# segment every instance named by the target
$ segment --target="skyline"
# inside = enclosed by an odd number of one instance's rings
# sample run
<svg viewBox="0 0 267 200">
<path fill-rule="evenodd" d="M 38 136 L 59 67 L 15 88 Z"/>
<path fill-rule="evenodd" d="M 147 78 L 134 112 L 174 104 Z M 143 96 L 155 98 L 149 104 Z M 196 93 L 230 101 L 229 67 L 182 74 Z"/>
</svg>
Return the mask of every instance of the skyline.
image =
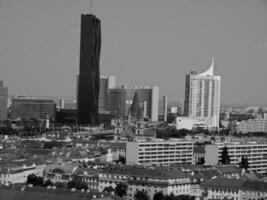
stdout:
<svg viewBox="0 0 267 200">
<path fill-rule="evenodd" d="M 102 22 L 102 36 L 103 40 L 100 61 L 100 67 L 101 75 L 115 75 L 120 85 L 156 85 L 160 87 L 160 96 L 167 96 L 172 100 L 184 99 L 185 76 L 194 68 L 200 73 L 208 69 L 213 55 L 215 59 L 214 67 L 215 75 L 222 76 L 222 92 L 221 104 L 264 104 L 267 100 L 267 95 L 263 93 L 266 83 L 265 79 L 267 58 L 267 26 L 265 18 L 267 17 L 267 6 L 266 1 L 248 1 L 236 0 L 230 3 L 224 3 L 207 0 L 199 2 L 195 1 L 164 2 L 151 0 L 139 1 L 122 1 L 116 0 L 109 2 L 99 0 L 94 2 L 93 12 Z M 24 94 L 34 96 L 76 96 L 76 78 L 79 67 L 80 13 L 89 13 L 89 2 L 84 0 L 73 2 L 69 0 L 46 1 L 26 0 L 23 3 L 17 0 L 0 0 L 0 26 L 5 28 L 0 30 L 0 74 L 11 94 Z M 31 71 L 35 76 L 30 75 Z"/>
</svg>

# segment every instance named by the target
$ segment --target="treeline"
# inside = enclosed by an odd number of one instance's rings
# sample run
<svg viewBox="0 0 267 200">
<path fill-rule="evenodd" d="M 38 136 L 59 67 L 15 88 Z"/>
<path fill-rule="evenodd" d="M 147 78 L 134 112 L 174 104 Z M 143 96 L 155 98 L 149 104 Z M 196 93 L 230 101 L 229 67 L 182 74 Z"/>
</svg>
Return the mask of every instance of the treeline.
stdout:
<svg viewBox="0 0 267 200">
<path fill-rule="evenodd" d="M 154 200 L 195 200 L 195 198 L 194 196 L 186 195 L 177 195 L 177 196 L 172 193 L 169 195 L 165 195 L 161 192 L 158 192 L 154 194 L 153 199 Z M 137 191 L 134 195 L 134 199 L 137 200 L 148 200 L 150 199 L 148 194 L 147 191 L 145 191 L 137 190 Z"/>
<path fill-rule="evenodd" d="M 83 190 L 81 189 L 87 190 L 88 188 L 88 187 L 86 183 L 82 181 L 81 177 L 77 176 L 74 176 L 72 180 L 66 183 L 56 182 L 57 183 L 52 183 L 52 181 L 48 179 L 49 180 L 44 181 L 43 177 L 36 176 L 35 174 L 29 174 L 27 178 L 27 184 L 31 184 L 34 186 L 44 187 L 51 186 L 55 186 L 58 188 L 66 188 L 70 189 L 74 188 L 78 190 Z"/>
<path fill-rule="evenodd" d="M 172 138 L 182 138 L 189 134 L 192 135 L 200 134 L 211 135 L 222 135 L 227 136 L 230 134 L 230 130 L 229 129 L 225 129 L 220 131 L 211 131 L 207 129 L 198 128 L 193 130 L 181 129 L 178 130 L 174 127 L 170 127 L 166 128 L 158 129 L 156 131 L 156 137 L 159 138 L 165 139 Z"/>
</svg>

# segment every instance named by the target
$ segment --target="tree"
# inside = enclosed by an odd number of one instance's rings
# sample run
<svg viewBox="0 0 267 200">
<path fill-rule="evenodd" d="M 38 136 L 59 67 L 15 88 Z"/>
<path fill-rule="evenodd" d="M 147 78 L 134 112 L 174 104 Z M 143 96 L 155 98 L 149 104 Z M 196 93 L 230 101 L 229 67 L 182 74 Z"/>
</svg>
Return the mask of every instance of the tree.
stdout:
<svg viewBox="0 0 267 200">
<path fill-rule="evenodd" d="M 203 157 L 202 156 L 197 164 L 200 165 L 204 165 L 205 162 L 205 158 Z"/>
<path fill-rule="evenodd" d="M 153 197 L 153 200 L 165 200 L 165 197 L 163 193 L 162 192 L 162 191 L 155 193 Z"/>
<path fill-rule="evenodd" d="M 114 191 L 114 188 L 110 186 L 106 187 L 103 189 L 103 193 L 104 192 L 110 193 Z"/>
<path fill-rule="evenodd" d="M 124 183 L 120 182 L 122 183 L 117 184 L 115 188 L 115 194 L 121 197 L 122 197 L 126 196 L 127 192 L 128 185 Z"/>
<path fill-rule="evenodd" d="M 230 157 L 228 153 L 228 148 L 225 146 L 224 145 L 221 156 L 221 161 L 220 159 L 221 164 L 228 165 L 226 164 L 230 164 Z"/>
<path fill-rule="evenodd" d="M 239 167 L 243 169 L 245 169 L 246 172 L 249 167 L 248 158 L 244 156 L 243 157 L 242 155 L 241 160 L 239 164 Z"/>
<path fill-rule="evenodd" d="M 172 192 L 170 195 L 167 195 L 165 196 L 165 200 L 176 200 L 176 198 L 174 194 Z"/>
<path fill-rule="evenodd" d="M 48 180 L 46 180 L 43 184 L 43 186 L 47 187 L 48 186 L 52 186 L 53 184 L 49 178 Z"/>
<path fill-rule="evenodd" d="M 194 196 L 184 195 L 178 195 L 177 197 L 176 195 L 176 200 L 195 200 L 195 197 Z"/>
<path fill-rule="evenodd" d="M 126 162 L 126 158 L 120 155 L 118 161 L 119 162 L 122 164 L 125 164 Z"/>
<path fill-rule="evenodd" d="M 65 188 L 65 187 L 64 183 L 58 182 L 56 182 L 55 185 L 57 188 Z"/>
<path fill-rule="evenodd" d="M 137 200 L 149 200 L 149 197 L 147 191 L 143 191 L 137 190 L 135 194 L 134 195 L 134 199 Z"/>
<path fill-rule="evenodd" d="M 74 189 L 80 190 L 82 189 L 87 190 L 88 188 L 87 184 L 84 182 L 83 182 L 81 178 L 77 176 L 74 176 L 72 181 L 69 181 L 67 184 L 67 188 L 71 189 L 72 188 L 76 188 Z"/>
<path fill-rule="evenodd" d="M 31 184 L 35 186 L 43 186 L 43 178 L 42 177 L 38 177 L 34 174 L 29 174 L 27 177 L 27 184 Z"/>
</svg>

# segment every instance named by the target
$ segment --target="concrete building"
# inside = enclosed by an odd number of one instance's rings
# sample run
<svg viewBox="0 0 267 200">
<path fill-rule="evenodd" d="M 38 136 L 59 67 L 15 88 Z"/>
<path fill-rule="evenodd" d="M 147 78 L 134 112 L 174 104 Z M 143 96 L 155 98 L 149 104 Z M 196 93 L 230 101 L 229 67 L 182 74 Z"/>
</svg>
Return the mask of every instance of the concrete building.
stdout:
<svg viewBox="0 0 267 200">
<path fill-rule="evenodd" d="M 267 133 L 267 119 L 248 119 L 250 120 L 245 120 L 240 122 L 236 121 L 231 122 L 231 133 L 245 133 L 262 132 Z"/>
<path fill-rule="evenodd" d="M 176 117 L 176 128 L 177 130 L 181 129 L 185 129 L 192 130 L 194 128 L 209 128 L 210 120 L 209 118 L 197 117 Z"/>
<path fill-rule="evenodd" d="M 166 122 L 167 120 L 167 111 L 168 101 L 168 97 L 164 96 L 160 98 L 159 97 L 158 113 L 158 120 L 161 121 L 162 121 Z"/>
<path fill-rule="evenodd" d="M 8 88 L 3 86 L 3 81 L 0 81 L 0 121 L 6 120 L 7 118 L 7 111 L 8 95 Z"/>
<path fill-rule="evenodd" d="M 28 119 L 26 120 L 33 119 L 47 119 L 48 116 L 50 120 L 51 119 L 54 120 L 55 118 L 56 107 L 56 103 L 52 100 L 44 99 L 40 99 L 25 97 L 20 97 L 16 98 L 12 98 L 12 104 L 10 108 L 10 118 L 13 119 Z"/>
<path fill-rule="evenodd" d="M 169 165 L 173 163 L 193 164 L 193 142 L 181 139 L 171 139 L 169 140 L 155 139 L 151 141 L 141 141 L 127 142 L 126 147 L 126 163 L 129 164 L 157 165 Z"/>
<path fill-rule="evenodd" d="M 249 168 L 248 170 L 257 172 L 258 173 L 263 175 L 267 175 L 267 143 L 265 142 L 242 141 L 241 141 L 240 142 L 222 143 L 218 143 L 214 144 L 206 145 L 205 150 L 205 164 L 210 165 L 215 165 L 219 162 L 223 147 L 227 146 L 228 150 L 228 153 L 230 157 L 230 164 L 237 165 L 238 165 L 240 161 L 242 156 L 246 156 L 248 158 Z"/>
<path fill-rule="evenodd" d="M 195 71 L 191 71 L 191 74 L 187 74 L 185 82 L 185 92 L 184 111 L 184 115 L 190 117 L 196 117 L 201 118 L 199 117 L 205 118 L 205 120 L 208 124 L 206 125 L 210 128 L 219 128 L 220 103 L 220 88 L 221 76 L 214 76 L 213 72 L 214 68 L 214 58 L 210 67 L 207 71 L 199 74 Z"/>
</svg>

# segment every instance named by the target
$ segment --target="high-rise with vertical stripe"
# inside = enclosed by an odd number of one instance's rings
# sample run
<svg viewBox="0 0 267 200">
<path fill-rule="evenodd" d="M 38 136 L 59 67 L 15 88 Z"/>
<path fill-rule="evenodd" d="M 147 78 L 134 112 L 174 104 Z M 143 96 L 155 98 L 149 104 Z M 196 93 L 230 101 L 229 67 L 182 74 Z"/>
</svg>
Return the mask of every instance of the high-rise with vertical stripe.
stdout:
<svg viewBox="0 0 267 200">
<path fill-rule="evenodd" d="M 191 71 L 191 73 L 186 75 L 185 88 L 185 95 L 184 108 L 185 116 L 191 117 L 204 118 L 208 123 L 208 128 L 219 128 L 220 101 L 220 92 L 221 76 L 214 76 L 213 72 L 214 68 L 214 59 L 212 59 L 212 63 L 209 69 L 201 74 L 197 74 L 195 71 Z"/>
</svg>

